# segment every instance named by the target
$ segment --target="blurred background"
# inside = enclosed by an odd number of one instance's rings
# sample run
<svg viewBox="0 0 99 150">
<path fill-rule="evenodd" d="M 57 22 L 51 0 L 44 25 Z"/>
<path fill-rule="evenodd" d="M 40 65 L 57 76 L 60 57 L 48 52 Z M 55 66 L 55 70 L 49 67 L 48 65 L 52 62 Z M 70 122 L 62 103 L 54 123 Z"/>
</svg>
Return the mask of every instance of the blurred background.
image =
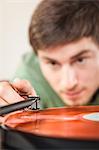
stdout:
<svg viewBox="0 0 99 150">
<path fill-rule="evenodd" d="M 31 48 L 29 44 L 28 37 L 28 28 L 31 16 L 37 5 L 41 0 L 0 0 L 0 80 L 5 79 L 9 79 L 13 77 L 14 73 L 22 55 L 26 52 L 29 51 L 31 51 Z"/>
</svg>

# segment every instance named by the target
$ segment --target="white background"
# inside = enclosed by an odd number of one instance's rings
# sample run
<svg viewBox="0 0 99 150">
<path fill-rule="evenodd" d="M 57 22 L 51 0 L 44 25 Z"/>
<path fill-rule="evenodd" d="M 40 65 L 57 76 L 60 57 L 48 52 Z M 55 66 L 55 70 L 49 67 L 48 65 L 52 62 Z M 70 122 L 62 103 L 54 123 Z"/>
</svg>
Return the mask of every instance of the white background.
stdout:
<svg viewBox="0 0 99 150">
<path fill-rule="evenodd" d="M 31 48 L 29 44 L 28 37 L 28 28 L 31 16 L 37 5 L 41 0 L 0 0 L 0 80 L 4 79 L 8 79 L 12 78 L 18 64 L 21 56 L 22 56 L 22 54 L 28 51 L 31 51 Z"/>
</svg>

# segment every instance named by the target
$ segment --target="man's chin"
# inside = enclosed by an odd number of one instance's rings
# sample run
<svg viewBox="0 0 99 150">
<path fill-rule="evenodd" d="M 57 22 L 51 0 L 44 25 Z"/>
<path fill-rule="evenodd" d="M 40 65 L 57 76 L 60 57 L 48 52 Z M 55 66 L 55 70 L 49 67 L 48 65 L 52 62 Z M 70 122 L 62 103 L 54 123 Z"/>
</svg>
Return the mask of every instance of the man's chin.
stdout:
<svg viewBox="0 0 99 150">
<path fill-rule="evenodd" d="M 70 99 L 62 98 L 65 104 L 69 106 L 78 106 L 86 104 L 84 103 L 86 102 L 76 99 L 71 99 L 73 100 Z"/>
<path fill-rule="evenodd" d="M 76 101 L 68 100 L 64 100 L 65 104 L 69 106 L 77 106 L 86 105 L 88 103 L 85 101 L 83 101 L 79 100 L 81 101 L 77 100 L 78 101 L 74 100 Z"/>
</svg>

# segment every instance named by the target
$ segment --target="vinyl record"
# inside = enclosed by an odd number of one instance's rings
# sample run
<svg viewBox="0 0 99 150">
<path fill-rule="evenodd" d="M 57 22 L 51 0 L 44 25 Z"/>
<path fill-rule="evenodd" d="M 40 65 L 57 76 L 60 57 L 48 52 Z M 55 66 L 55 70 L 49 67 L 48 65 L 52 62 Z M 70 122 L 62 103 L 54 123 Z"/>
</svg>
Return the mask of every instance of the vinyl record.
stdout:
<svg viewBox="0 0 99 150">
<path fill-rule="evenodd" d="M 20 111 L 12 113 L 6 116 L 4 120 L 3 125 L 5 125 L 16 130 L 19 130 L 25 132 L 31 133 L 42 136 L 48 137 L 71 138 L 89 140 L 99 140 L 99 106 L 80 106 L 76 107 L 71 107 L 55 108 L 43 110 L 36 111 L 28 110 Z"/>
</svg>

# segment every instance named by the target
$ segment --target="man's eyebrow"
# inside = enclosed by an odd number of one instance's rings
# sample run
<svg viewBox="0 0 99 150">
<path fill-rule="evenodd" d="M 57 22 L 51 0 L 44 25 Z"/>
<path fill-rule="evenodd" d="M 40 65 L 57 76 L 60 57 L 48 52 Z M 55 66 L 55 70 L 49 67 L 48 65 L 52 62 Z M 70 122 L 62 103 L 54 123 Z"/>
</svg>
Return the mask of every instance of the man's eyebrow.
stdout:
<svg viewBox="0 0 99 150">
<path fill-rule="evenodd" d="M 46 57 L 48 56 L 44 56 L 41 58 L 49 61 L 53 61 L 57 62 L 58 61 L 52 58 Z"/>
<path fill-rule="evenodd" d="M 84 54 L 88 54 L 92 52 L 89 50 L 83 50 L 81 51 L 73 56 L 72 55 L 71 59 L 75 59 L 79 57 Z"/>
</svg>

